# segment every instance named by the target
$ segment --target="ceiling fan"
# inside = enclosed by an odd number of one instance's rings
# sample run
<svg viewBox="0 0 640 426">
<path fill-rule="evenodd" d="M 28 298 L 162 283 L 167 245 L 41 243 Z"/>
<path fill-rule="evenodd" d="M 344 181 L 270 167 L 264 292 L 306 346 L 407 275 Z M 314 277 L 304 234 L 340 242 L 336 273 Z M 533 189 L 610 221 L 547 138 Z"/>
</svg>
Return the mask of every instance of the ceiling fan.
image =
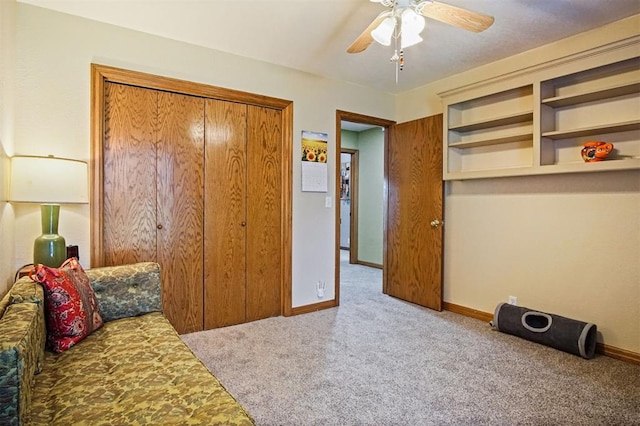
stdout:
<svg viewBox="0 0 640 426">
<path fill-rule="evenodd" d="M 436 1 L 428 0 L 369 0 L 381 4 L 389 9 L 379 14 L 354 42 L 347 49 L 347 53 L 358 53 L 366 50 L 374 40 L 385 46 L 389 46 L 393 38 L 397 44 L 399 40 L 401 49 L 419 43 L 422 39 L 419 34 L 424 28 L 425 23 L 424 17 L 434 19 L 469 31 L 478 32 L 484 31 L 492 25 L 494 21 L 493 17 Z M 397 52 L 391 60 L 398 61 Z"/>
</svg>

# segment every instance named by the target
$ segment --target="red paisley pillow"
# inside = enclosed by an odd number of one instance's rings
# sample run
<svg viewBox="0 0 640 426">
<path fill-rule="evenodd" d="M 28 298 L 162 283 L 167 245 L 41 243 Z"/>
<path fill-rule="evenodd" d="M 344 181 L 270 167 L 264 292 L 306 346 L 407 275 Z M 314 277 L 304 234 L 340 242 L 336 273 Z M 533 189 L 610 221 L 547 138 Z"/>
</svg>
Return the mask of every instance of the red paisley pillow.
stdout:
<svg viewBox="0 0 640 426">
<path fill-rule="evenodd" d="M 98 303 L 88 277 L 82 267 L 74 257 L 65 262 L 57 269 L 40 264 L 36 266 L 34 272 L 30 275 L 33 280 L 42 284 L 44 288 L 48 346 L 55 352 L 59 353 L 68 349 L 102 326 L 103 322 Z"/>
</svg>

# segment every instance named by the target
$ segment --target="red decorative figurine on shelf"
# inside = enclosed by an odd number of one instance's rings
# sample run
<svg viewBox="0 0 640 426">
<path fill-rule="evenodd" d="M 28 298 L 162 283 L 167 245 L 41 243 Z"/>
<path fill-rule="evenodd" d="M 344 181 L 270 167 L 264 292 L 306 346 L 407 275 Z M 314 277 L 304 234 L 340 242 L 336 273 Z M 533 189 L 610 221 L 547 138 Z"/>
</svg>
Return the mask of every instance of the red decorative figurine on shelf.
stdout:
<svg viewBox="0 0 640 426">
<path fill-rule="evenodd" d="M 585 162 L 592 162 L 603 161 L 613 150 L 614 144 L 601 141 L 593 141 L 584 143 L 584 147 L 582 148 L 581 153 L 582 157 Z"/>
</svg>

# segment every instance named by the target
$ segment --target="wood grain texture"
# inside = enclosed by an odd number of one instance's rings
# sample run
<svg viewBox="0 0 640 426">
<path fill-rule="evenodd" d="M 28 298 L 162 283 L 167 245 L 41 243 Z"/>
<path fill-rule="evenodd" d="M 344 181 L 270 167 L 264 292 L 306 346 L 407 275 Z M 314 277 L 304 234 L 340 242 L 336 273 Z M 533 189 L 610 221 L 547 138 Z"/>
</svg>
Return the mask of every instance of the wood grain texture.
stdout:
<svg viewBox="0 0 640 426">
<path fill-rule="evenodd" d="M 103 191 L 103 221 L 104 265 L 118 265 L 146 261 L 156 261 L 156 201 L 155 197 L 156 163 L 155 132 L 157 124 L 157 94 L 153 91 L 117 84 L 108 83 L 105 87 L 105 107 L 104 142 L 102 156 L 104 164 Z"/>
<path fill-rule="evenodd" d="M 291 105 L 292 101 L 230 89 L 207 85 L 189 81 L 118 68 L 100 64 L 92 64 L 92 68 L 105 79 L 111 82 L 123 83 L 136 86 L 191 95 L 199 97 L 238 102 L 250 105 L 254 105 L 271 107 L 277 109 L 285 109 Z"/>
<path fill-rule="evenodd" d="M 247 105 L 208 99 L 205 107 L 206 125 L 205 172 L 206 180 L 205 203 L 205 329 L 221 327 L 246 322 L 246 258 L 247 206 L 246 187 L 247 183 L 246 146 Z"/>
<path fill-rule="evenodd" d="M 89 164 L 90 178 L 90 249 L 90 267 L 104 266 L 104 223 L 103 219 L 104 205 L 104 169 L 103 154 L 105 134 L 106 94 L 105 88 L 108 83 L 92 64 L 91 71 L 91 151 Z"/>
<path fill-rule="evenodd" d="M 92 139 L 91 178 L 91 266 L 100 266 L 105 264 L 104 225 L 104 161 L 103 157 L 106 113 L 104 87 L 109 84 L 116 83 L 196 96 L 272 108 L 281 112 L 280 147 L 281 211 L 279 221 L 281 228 L 280 243 L 281 297 L 281 309 L 284 316 L 292 314 L 292 194 L 293 138 L 293 105 L 291 101 L 165 77 L 158 76 L 96 64 L 91 64 L 92 85 L 91 114 Z M 154 216 L 153 227 L 157 224 Z"/>
<path fill-rule="evenodd" d="M 166 92 L 158 92 L 157 167 L 157 253 L 162 273 L 164 314 L 180 334 L 203 330 L 203 267 L 204 163 L 204 99 Z"/>
<path fill-rule="evenodd" d="M 430 226 L 430 222 L 435 219 L 442 221 L 443 214 L 442 153 L 442 114 L 392 126 L 388 154 L 388 195 L 385 290 L 389 295 L 437 310 L 442 309 L 442 227 L 434 228 Z"/>
<path fill-rule="evenodd" d="M 282 209 L 282 188 L 281 165 L 282 113 L 277 110 L 249 105 L 247 119 L 247 209 L 247 321 L 251 321 L 281 315 L 281 291 L 282 273 L 281 262 L 282 227 L 281 223 Z"/>
<path fill-rule="evenodd" d="M 435 1 L 430 3 L 426 3 L 418 10 L 422 15 L 472 32 L 482 32 L 491 26 L 494 21 L 494 17 L 480 13 Z"/>
<path fill-rule="evenodd" d="M 281 269 L 282 273 L 281 294 L 281 303 L 283 315 L 288 316 L 292 315 L 292 235 L 293 173 L 294 150 L 293 147 L 293 104 L 291 101 L 287 106 L 281 109 L 282 118 L 281 139 L 281 188 L 282 192 L 281 241 Z"/>
<path fill-rule="evenodd" d="M 443 310 L 446 310 L 451 312 L 483 321 L 487 323 L 493 320 L 494 314 L 481 311 L 471 308 L 447 302 L 443 302 L 442 306 Z"/>
<path fill-rule="evenodd" d="M 371 37 L 371 32 L 377 28 L 381 23 L 384 20 L 392 13 L 386 11 L 379 14 L 369 25 L 347 49 L 347 53 L 358 53 L 362 52 L 368 48 L 374 40 L 372 36 Z"/>
</svg>

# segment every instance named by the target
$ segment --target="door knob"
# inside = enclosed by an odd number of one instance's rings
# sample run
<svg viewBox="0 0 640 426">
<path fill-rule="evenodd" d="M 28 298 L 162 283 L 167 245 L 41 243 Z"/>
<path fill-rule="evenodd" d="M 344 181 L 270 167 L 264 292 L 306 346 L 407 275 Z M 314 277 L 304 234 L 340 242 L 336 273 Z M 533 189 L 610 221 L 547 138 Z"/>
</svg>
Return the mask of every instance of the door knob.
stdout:
<svg viewBox="0 0 640 426">
<path fill-rule="evenodd" d="M 242 221 L 241 224 L 242 227 L 245 227 L 246 226 L 246 222 L 244 221 Z"/>
<path fill-rule="evenodd" d="M 443 222 L 442 222 L 437 219 L 435 219 L 430 222 L 431 227 L 437 228 L 441 225 L 443 225 Z"/>
<path fill-rule="evenodd" d="M 162 228 L 163 230 L 163 226 L 160 224 L 158 224 L 157 227 L 157 229 L 161 230 Z"/>
</svg>

